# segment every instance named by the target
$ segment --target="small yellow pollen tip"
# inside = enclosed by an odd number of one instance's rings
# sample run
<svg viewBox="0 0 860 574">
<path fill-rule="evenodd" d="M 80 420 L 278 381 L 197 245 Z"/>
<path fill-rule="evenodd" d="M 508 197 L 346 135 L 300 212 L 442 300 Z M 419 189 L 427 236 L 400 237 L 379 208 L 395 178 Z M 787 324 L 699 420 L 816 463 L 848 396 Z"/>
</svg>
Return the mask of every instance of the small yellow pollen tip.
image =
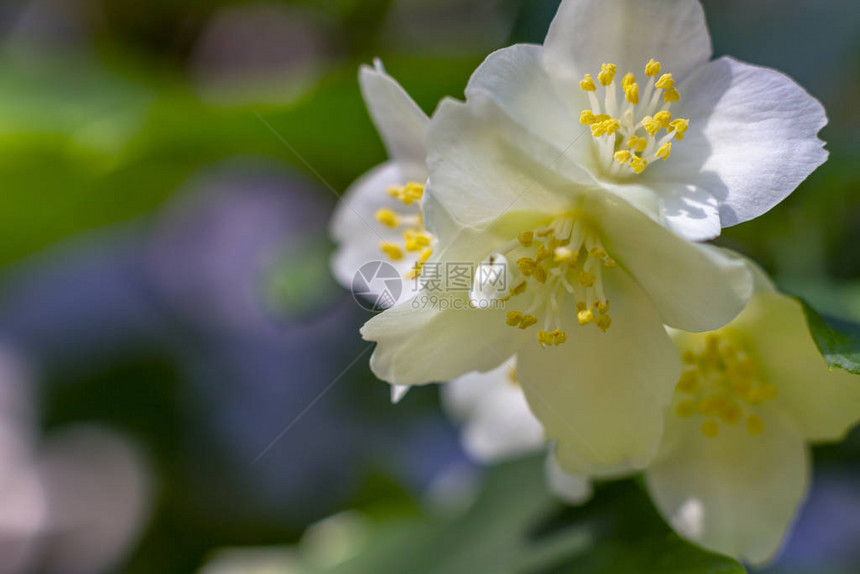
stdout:
<svg viewBox="0 0 860 574">
<path fill-rule="evenodd" d="M 629 138 L 627 142 L 627 146 L 632 150 L 639 153 L 643 152 L 646 148 L 649 141 L 645 138 L 633 135 Z"/>
<path fill-rule="evenodd" d="M 620 150 L 614 153 L 614 158 L 619 164 L 623 164 L 627 163 L 630 159 L 632 154 L 627 150 Z"/>
<path fill-rule="evenodd" d="M 580 117 L 580 123 L 583 125 L 592 125 L 596 122 L 596 118 L 594 113 L 590 110 L 582 110 Z"/>
<path fill-rule="evenodd" d="M 583 326 L 594 321 L 594 317 L 593 312 L 589 309 L 585 309 L 577 312 L 577 319 L 580 325 Z"/>
<path fill-rule="evenodd" d="M 645 68 L 645 72 L 646 76 L 651 77 L 656 77 L 661 72 L 662 68 L 660 61 L 655 61 L 652 57 L 649 61 Z"/>
<path fill-rule="evenodd" d="M 617 68 L 615 64 L 609 63 L 604 63 L 601 67 L 601 71 L 598 75 L 598 80 L 603 86 L 607 86 L 612 83 L 616 74 Z"/>
<path fill-rule="evenodd" d="M 680 101 L 681 97 L 680 93 L 676 88 L 672 88 L 665 91 L 663 95 L 664 102 L 669 103 L 674 103 Z"/>
<path fill-rule="evenodd" d="M 638 84 L 634 82 L 625 88 L 625 98 L 630 104 L 637 105 L 639 102 L 639 91 Z"/>
<path fill-rule="evenodd" d="M 396 228 L 400 225 L 400 220 L 397 214 L 393 210 L 385 208 L 381 208 L 376 212 L 375 217 L 379 222 L 387 227 L 392 228 Z"/>
<path fill-rule="evenodd" d="M 506 325 L 513 327 L 520 325 L 523 319 L 523 314 L 518 311 L 511 311 L 507 313 L 506 320 Z"/>
<path fill-rule="evenodd" d="M 638 174 L 642 172 L 647 167 L 648 163 L 646 159 L 636 156 L 634 156 L 629 163 L 630 167 L 632 168 L 634 172 Z"/>
<path fill-rule="evenodd" d="M 586 74 L 580 82 L 580 88 L 585 91 L 592 91 L 590 92 L 596 91 L 596 86 L 594 80 L 590 74 Z"/>
<path fill-rule="evenodd" d="M 675 132 L 674 138 L 678 140 L 682 141 L 686 132 L 689 127 L 689 119 L 675 119 L 668 125 L 670 126 L 666 129 L 670 132 Z"/>
<path fill-rule="evenodd" d="M 401 260 L 403 257 L 403 253 L 400 247 L 395 244 L 387 242 L 380 243 L 380 248 L 384 254 L 392 260 L 397 261 Z"/>
<path fill-rule="evenodd" d="M 668 128 L 672 119 L 671 113 L 665 110 L 657 113 L 652 118 L 659 123 L 662 128 Z"/>
<path fill-rule="evenodd" d="M 674 80 L 672 74 L 668 73 L 662 75 L 657 81 L 655 85 L 657 89 L 662 89 L 666 90 L 674 88 Z"/>
<path fill-rule="evenodd" d="M 519 329 L 526 329 L 534 325 L 538 322 L 537 318 L 531 315 L 524 315 L 519 325 Z"/>
<path fill-rule="evenodd" d="M 656 157 L 663 160 L 667 160 L 670 156 L 672 147 L 672 142 L 666 142 L 660 147 L 656 153 Z"/>
</svg>

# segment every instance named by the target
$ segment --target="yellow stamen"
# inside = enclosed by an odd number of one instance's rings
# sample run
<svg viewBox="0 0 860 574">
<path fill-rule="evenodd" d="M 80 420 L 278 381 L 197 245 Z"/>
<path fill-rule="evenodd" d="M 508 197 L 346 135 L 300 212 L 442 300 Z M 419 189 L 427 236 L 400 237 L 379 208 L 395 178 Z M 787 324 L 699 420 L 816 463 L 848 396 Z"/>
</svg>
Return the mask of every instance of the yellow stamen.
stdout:
<svg viewBox="0 0 860 574">
<path fill-rule="evenodd" d="M 580 82 L 580 88 L 585 91 L 589 91 L 591 92 L 596 91 L 596 86 L 594 80 L 590 74 L 586 74 Z"/>
<path fill-rule="evenodd" d="M 377 221 L 389 228 L 397 228 L 400 224 L 400 220 L 398 215 L 393 210 L 385 208 L 380 208 L 375 215 Z"/>
<path fill-rule="evenodd" d="M 584 125 L 592 125 L 596 122 L 596 118 L 594 113 L 590 110 L 582 110 L 580 117 L 580 123 Z"/>
<path fill-rule="evenodd" d="M 625 89 L 625 100 L 632 104 L 636 106 L 639 102 L 639 90 L 638 85 L 634 82 Z"/>
<path fill-rule="evenodd" d="M 526 329 L 534 325 L 538 322 L 537 318 L 531 315 L 524 315 L 519 325 L 519 329 Z"/>
<path fill-rule="evenodd" d="M 669 132 L 675 131 L 675 137 L 678 141 L 682 141 L 687 130 L 689 126 L 689 119 L 676 119 L 671 122 L 668 129 Z"/>
<path fill-rule="evenodd" d="M 645 130 L 653 137 L 661 128 L 661 123 L 650 116 L 646 116 L 642 121 L 642 125 Z"/>
<path fill-rule="evenodd" d="M 652 118 L 659 123 L 661 128 L 668 128 L 672 119 L 671 112 L 664 110 L 657 113 Z"/>
<path fill-rule="evenodd" d="M 655 85 L 657 89 L 662 89 L 666 90 L 674 88 L 674 82 L 672 74 L 668 73 L 662 75 L 657 81 Z"/>
<path fill-rule="evenodd" d="M 672 142 L 666 142 L 661 146 L 656 153 L 656 158 L 666 160 L 670 157 L 672 146 Z"/>
<path fill-rule="evenodd" d="M 384 254 L 392 260 L 397 261 L 401 260 L 403 257 L 403 253 L 400 247 L 395 244 L 387 242 L 380 243 L 380 247 Z"/>
<path fill-rule="evenodd" d="M 676 88 L 672 88 L 665 91 L 663 95 L 664 102 L 669 103 L 673 103 L 678 102 L 681 98 L 680 92 Z"/>
<path fill-rule="evenodd" d="M 636 83 L 634 74 L 629 72 L 622 78 L 622 87 L 625 91 L 632 85 Z"/>
<path fill-rule="evenodd" d="M 656 77 L 661 71 L 662 67 L 660 62 L 656 61 L 652 57 L 649 61 L 645 68 L 645 72 L 646 76 L 651 77 Z"/>
<path fill-rule="evenodd" d="M 511 311 L 507 313 L 506 319 L 506 323 L 508 326 L 515 327 L 521 324 L 523 320 L 523 314 L 518 311 Z"/>
<path fill-rule="evenodd" d="M 635 155 L 631 160 L 629 164 L 636 174 L 642 173 L 649 163 L 644 159 Z"/>
<path fill-rule="evenodd" d="M 639 153 L 643 152 L 647 148 L 648 141 L 646 138 L 633 135 L 629 138 L 627 142 L 627 146 L 632 150 Z"/>
<path fill-rule="evenodd" d="M 614 153 L 614 158 L 618 163 L 623 165 L 628 162 L 632 154 L 627 150 L 620 150 Z"/>
<path fill-rule="evenodd" d="M 526 248 L 531 247 L 534 241 L 534 232 L 530 231 L 519 234 L 517 238 L 519 243 Z"/>
<path fill-rule="evenodd" d="M 615 64 L 608 63 L 604 63 L 601 67 L 601 71 L 598 75 L 598 81 L 604 86 L 608 86 L 613 82 L 616 72 L 617 68 Z"/>
</svg>

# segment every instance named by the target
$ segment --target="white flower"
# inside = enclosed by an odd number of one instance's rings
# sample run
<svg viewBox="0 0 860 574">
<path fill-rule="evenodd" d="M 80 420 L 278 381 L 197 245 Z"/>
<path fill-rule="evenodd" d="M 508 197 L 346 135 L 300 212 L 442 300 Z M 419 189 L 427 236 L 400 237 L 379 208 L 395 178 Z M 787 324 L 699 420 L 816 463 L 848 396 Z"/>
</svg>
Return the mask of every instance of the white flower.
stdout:
<svg viewBox="0 0 860 574">
<path fill-rule="evenodd" d="M 390 261 L 404 279 L 411 280 L 432 252 L 432 236 L 424 229 L 421 201 L 427 176 L 426 155 L 424 140 L 428 118 L 395 80 L 385 73 L 378 59 L 373 68 L 365 66 L 360 70 L 359 79 L 363 95 L 372 119 L 382 138 L 391 159 L 364 175 L 348 189 L 338 206 L 331 223 L 331 234 L 339 245 L 332 261 L 332 269 L 337 280 L 346 288 L 351 288 L 357 271 L 366 263 L 382 260 Z M 409 282 L 405 280 L 400 294 L 409 297 Z"/>
<path fill-rule="evenodd" d="M 755 218 L 779 203 L 828 156 L 816 134 L 827 122 L 822 106 L 789 78 L 776 71 L 743 63 L 727 57 L 711 61 L 712 47 L 699 0 L 564 0 L 543 45 L 516 45 L 495 52 L 479 67 L 466 88 L 467 100 L 486 115 L 506 115 L 513 123 L 505 128 L 535 164 L 552 163 L 555 170 L 580 186 L 600 187 L 645 209 L 656 211 L 666 225 L 689 239 L 700 240 L 717 236 L 722 228 Z M 487 199 L 497 191 L 487 186 L 484 196 L 473 195 L 455 204 L 440 198 L 455 219 L 468 226 L 492 220 L 507 211 L 521 189 L 511 185 L 503 201 Z"/>
<path fill-rule="evenodd" d="M 709 549 L 756 564 L 766 562 L 777 552 L 807 492 L 810 470 L 808 443 L 838 441 L 860 418 L 860 380 L 842 370 L 830 371 L 810 336 L 799 302 L 775 292 L 760 272 L 757 291 L 746 308 L 731 324 L 708 334 L 672 333 L 685 365 L 672 407 L 667 409 L 664 440 L 658 457 L 646 473 L 646 484 L 659 510 L 682 536 Z"/>
<path fill-rule="evenodd" d="M 547 444 L 542 426 L 530 410 L 522 390 L 517 381 L 516 369 L 513 360 L 504 362 L 500 367 L 486 373 L 469 373 L 442 386 L 443 405 L 449 416 L 462 424 L 461 441 L 466 452 L 474 459 L 484 463 L 494 463 L 546 450 Z M 589 499 L 592 493 L 590 482 L 587 478 L 564 473 L 558 466 L 554 456 L 547 457 L 546 469 L 548 486 L 557 496 L 572 504 L 579 504 Z"/>
<path fill-rule="evenodd" d="M 476 309 L 473 302 L 490 300 L 482 282 L 476 282 L 472 293 L 456 291 L 431 292 L 427 283 L 424 292 L 370 320 L 361 331 L 366 339 L 379 342 L 370 364 L 379 378 L 400 386 L 450 380 L 471 371 L 488 371 L 515 354 L 520 382 L 533 411 L 557 445 L 560 462 L 569 473 L 606 474 L 644 467 L 655 453 L 662 431 L 662 409 L 670 401 L 681 363 L 662 324 L 693 331 L 711 330 L 727 323 L 744 307 L 752 287 L 746 266 L 710 248 L 685 241 L 631 204 L 599 187 L 586 186 L 541 148 L 535 148 L 527 133 L 493 107 L 445 101 L 428 128 L 430 182 L 424 201 L 425 219 L 438 244 L 425 269 L 467 264 L 474 268 L 506 258 L 511 280 L 487 307 Z M 482 214 L 511 207 L 504 217 L 485 225 Z M 451 213 L 474 224 L 455 224 Z"/>
</svg>

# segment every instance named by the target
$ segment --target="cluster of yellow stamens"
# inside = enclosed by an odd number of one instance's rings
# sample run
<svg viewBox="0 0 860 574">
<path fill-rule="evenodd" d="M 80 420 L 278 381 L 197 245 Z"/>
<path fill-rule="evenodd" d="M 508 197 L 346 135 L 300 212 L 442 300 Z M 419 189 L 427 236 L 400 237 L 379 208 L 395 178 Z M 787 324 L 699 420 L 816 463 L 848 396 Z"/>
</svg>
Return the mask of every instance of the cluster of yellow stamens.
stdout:
<svg viewBox="0 0 860 574">
<path fill-rule="evenodd" d="M 543 314 L 543 327 L 538 333 L 538 341 L 542 347 L 559 346 L 567 341 L 567 335 L 561 328 L 563 290 L 575 297 L 576 304 L 574 312 L 578 323 L 583 326 L 592 323 L 605 332 L 610 327 L 609 304 L 603 290 L 602 270 L 616 268 L 616 263 L 605 251 L 598 235 L 590 225 L 573 217 L 563 217 L 540 229 L 521 233 L 502 253 L 518 253 L 513 286 L 503 300 L 507 301 L 526 292 L 531 283 L 535 292 L 527 311 L 509 311 L 505 322 L 511 327 L 527 329 L 539 323 L 538 315 Z"/>
<path fill-rule="evenodd" d="M 675 408 L 676 414 L 681 417 L 701 416 L 706 419 L 701 426 L 701 434 L 711 438 L 719 436 L 720 422 L 729 426 L 745 420 L 748 434 L 755 436 L 763 433 L 764 425 L 760 416 L 754 412 L 757 406 L 777 396 L 777 388 L 771 383 L 761 381 L 755 361 L 746 353 L 732 342 L 716 334 L 709 334 L 703 347 L 697 351 L 690 349 L 681 354 L 686 367 L 675 389 L 679 399 Z"/>
<path fill-rule="evenodd" d="M 403 205 L 413 208 L 414 213 L 410 214 L 399 213 L 389 208 L 380 208 L 375 215 L 378 222 L 391 229 L 402 229 L 403 244 L 387 241 L 381 242 L 380 247 L 381 251 L 389 258 L 394 261 L 400 261 L 404 259 L 406 253 L 418 254 L 415 265 L 407 274 L 407 278 L 411 279 L 420 275 L 422 268 L 432 254 L 431 246 L 433 237 L 425 228 L 420 204 L 424 190 L 424 185 L 412 182 L 402 186 L 392 186 L 387 189 L 387 195 L 399 200 Z"/>
<path fill-rule="evenodd" d="M 645 67 L 645 76 L 650 79 L 642 91 L 633 73 L 626 73 L 621 82 L 621 90 L 624 101 L 619 102 L 618 91 L 615 82 L 617 67 L 613 64 L 603 64 L 597 82 L 604 88 L 605 96 L 602 105 L 597 96 L 598 85 L 589 73 L 580 82 L 580 88 L 588 94 L 591 108 L 582 111 L 580 118 L 582 124 L 590 127 L 593 137 L 597 139 L 600 161 L 615 175 L 623 174 L 622 167 L 626 167 L 629 173 L 641 173 L 651 163 L 658 159 L 667 160 L 670 156 L 674 140 L 682 141 L 689 126 L 689 119 L 673 119 L 669 109 L 672 104 L 679 101 L 681 96 L 674 83 L 672 74 L 660 74 L 662 67 L 660 63 L 652 59 Z"/>
</svg>

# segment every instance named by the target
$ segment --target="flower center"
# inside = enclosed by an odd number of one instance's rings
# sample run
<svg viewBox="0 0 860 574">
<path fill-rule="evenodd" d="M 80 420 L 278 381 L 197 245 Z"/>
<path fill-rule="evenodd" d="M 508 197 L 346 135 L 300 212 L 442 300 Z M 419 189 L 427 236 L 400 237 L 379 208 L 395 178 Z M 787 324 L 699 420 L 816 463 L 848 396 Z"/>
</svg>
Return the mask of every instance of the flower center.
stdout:
<svg viewBox="0 0 860 574">
<path fill-rule="evenodd" d="M 676 387 L 677 402 L 675 411 L 678 416 L 686 418 L 698 415 L 706 419 L 701 426 L 701 433 L 710 439 L 719 435 L 720 423 L 732 425 L 745 420 L 748 433 L 753 436 L 761 434 L 764 429 L 763 421 L 755 411 L 759 405 L 778 396 L 775 384 L 761 381 L 755 361 L 746 353 L 724 337 L 709 333 L 702 348 L 695 350 L 690 349 L 683 352 L 682 359 L 686 367 Z"/>
<path fill-rule="evenodd" d="M 651 59 L 645 68 L 645 75 L 648 79 L 645 89 L 641 91 L 633 73 L 627 73 L 621 81 L 620 90 L 615 81 L 616 64 L 602 64 L 602 69 L 598 76 L 598 82 L 604 89 L 604 99 L 601 104 L 597 94 L 598 87 L 591 75 L 586 73 L 579 86 L 587 93 L 590 100 L 591 109 L 583 110 L 579 122 L 590 127 L 596 142 L 599 160 L 613 176 L 639 174 L 657 159 L 667 160 L 670 156 L 674 139 L 681 141 L 689 126 L 689 119 L 673 119 L 669 110 L 672 104 L 680 100 L 680 92 L 675 88 L 672 74 L 661 74 L 661 63 Z"/>
<path fill-rule="evenodd" d="M 540 323 L 538 316 L 543 316 L 543 327 L 538 333 L 538 341 L 542 347 L 557 346 L 566 342 L 567 334 L 561 330 L 563 312 L 574 312 L 581 327 L 592 323 L 604 332 L 610 327 L 609 302 L 604 293 L 602 271 L 616 267 L 616 262 L 607 254 L 596 231 L 588 224 L 573 217 L 565 217 L 556 220 L 548 226 L 522 233 L 502 250 L 502 254 L 516 252 L 520 255 L 513 271 L 513 282 L 505 301 L 524 294 L 530 287 L 534 294 L 528 309 L 507 312 L 506 322 L 509 327 L 527 329 Z M 562 309 L 565 291 L 576 299 L 575 310 Z"/>
<path fill-rule="evenodd" d="M 434 237 L 425 229 L 423 214 L 420 202 L 423 196 L 424 185 L 419 183 L 411 182 L 401 186 L 390 186 L 387 190 L 388 195 L 397 199 L 404 205 L 406 211 L 402 212 L 387 208 L 381 208 L 375 213 L 376 220 L 383 225 L 394 230 L 402 229 L 402 243 L 385 241 L 380 244 L 381 251 L 392 261 L 400 261 L 404 259 L 406 253 L 416 254 L 416 263 L 407 275 L 408 280 L 419 276 L 424 265 L 432 254 L 431 245 Z"/>
</svg>

